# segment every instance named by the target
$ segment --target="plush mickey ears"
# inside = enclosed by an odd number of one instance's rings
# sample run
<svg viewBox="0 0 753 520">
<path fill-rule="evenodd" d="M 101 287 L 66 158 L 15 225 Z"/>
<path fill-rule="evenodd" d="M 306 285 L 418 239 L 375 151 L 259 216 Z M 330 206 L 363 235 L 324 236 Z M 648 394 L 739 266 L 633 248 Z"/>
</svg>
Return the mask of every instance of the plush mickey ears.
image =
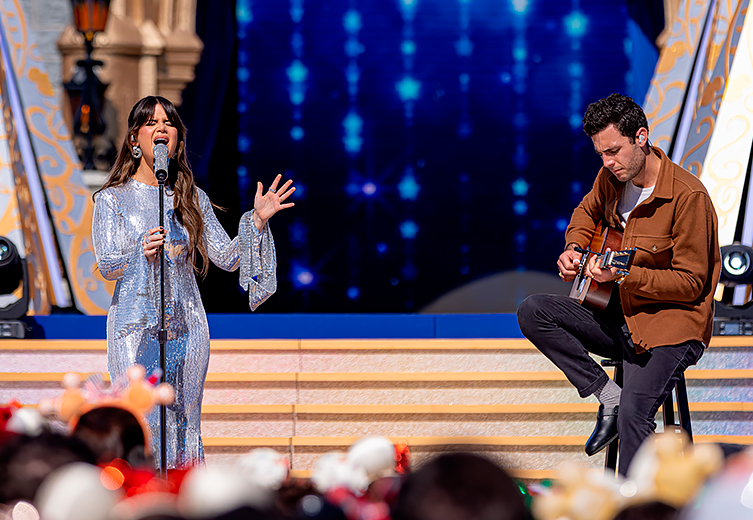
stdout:
<svg viewBox="0 0 753 520">
<path fill-rule="evenodd" d="M 105 386 L 102 376 L 97 374 L 88 377 L 84 382 L 78 373 L 67 373 L 63 379 L 64 393 L 54 400 L 41 400 L 38 406 L 40 413 L 49 416 L 53 415 L 66 422 L 75 423 L 82 414 L 98 406 L 117 406 L 131 411 L 138 418 L 142 419 L 153 406 L 160 404 L 171 404 L 174 400 L 174 391 L 168 383 L 158 384 L 160 374 L 154 373 L 147 378 L 143 366 L 135 365 L 128 369 L 126 373 L 108 386 Z"/>
</svg>

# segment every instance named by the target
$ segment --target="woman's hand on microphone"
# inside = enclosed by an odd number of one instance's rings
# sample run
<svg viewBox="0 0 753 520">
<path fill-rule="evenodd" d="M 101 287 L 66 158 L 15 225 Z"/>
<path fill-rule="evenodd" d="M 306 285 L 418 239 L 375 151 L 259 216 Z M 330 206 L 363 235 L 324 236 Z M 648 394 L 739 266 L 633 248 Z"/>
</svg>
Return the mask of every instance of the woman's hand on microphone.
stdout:
<svg viewBox="0 0 753 520">
<path fill-rule="evenodd" d="M 164 231 L 159 227 L 150 229 L 144 236 L 143 243 L 142 244 L 145 256 L 150 263 L 154 261 L 158 256 L 160 250 L 164 243 Z"/>
<path fill-rule="evenodd" d="M 278 190 L 278 185 L 281 179 L 281 175 L 277 175 L 267 192 L 263 193 L 263 186 L 261 182 L 257 182 L 257 189 L 254 200 L 254 212 L 253 216 L 254 222 L 258 230 L 261 231 L 272 216 L 280 210 L 289 208 L 294 206 L 294 203 L 284 203 L 285 200 L 294 192 L 296 188 L 292 186 L 293 180 L 288 180 Z"/>
</svg>

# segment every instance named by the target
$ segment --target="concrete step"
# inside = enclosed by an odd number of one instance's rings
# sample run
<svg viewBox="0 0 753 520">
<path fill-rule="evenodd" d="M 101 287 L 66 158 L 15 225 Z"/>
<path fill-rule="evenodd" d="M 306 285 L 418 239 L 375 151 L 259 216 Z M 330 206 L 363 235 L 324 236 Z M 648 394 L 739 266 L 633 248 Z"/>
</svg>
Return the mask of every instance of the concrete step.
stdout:
<svg viewBox="0 0 753 520">
<path fill-rule="evenodd" d="M 526 340 L 215 340 L 211 342 L 210 368 L 205 389 L 202 428 L 209 463 L 229 460 L 257 446 L 271 446 L 291 457 L 294 472 L 306 475 L 323 452 L 345 449 L 358 436 L 380 434 L 408 442 L 416 464 L 426 457 L 449 451 L 475 451 L 499 460 L 522 478 L 548 478 L 567 460 L 597 467 L 603 466 L 603 453 L 588 459 L 582 448 L 592 428 L 597 405 L 593 397 L 582 401 L 564 376 Z M 718 441 L 748 444 L 753 432 L 753 338 L 715 338 L 699 364 L 686 373 L 694 431 L 698 442 Z M 14 398 L 29 404 L 61 395 L 63 374 L 68 371 L 106 372 L 106 344 L 103 340 L 77 341 L 25 341 L 4 340 L 0 344 L 0 403 Z M 656 417 L 661 431 L 661 413 Z"/>
<path fill-rule="evenodd" d="M 210 372 L 391 372 L 474 371 L 485 372 L 508 371 L 551 371 L 557 369 L 526 340 L 508 339 L 504 340 L 269 340 L 215 340 L 211 341 Z M 106 342 L 101 340 L 0 340 L 0 364 L 5 372 L 62 372 L 66 371 L 95 372 L 107 371 Z M 715 337 L 707 351 L 695 369 L 753 369 L 753 338 L 741 337 Z"/>
<path fill-rule="evenodd" d="M 529 372 L 419 372 L 323 373 L 319 372 L 275 373 L 208 373 L 203 402 L 210 404 L 354 404 L 368 405 L 391 404 L 494 404 L 575 402 L 579 400 L 575 391 L 559 371 L 535 371 Z M 686 372 L 690 402 L 753 402 L 753 369 L 702 370 L 693 368 Z M 27 404 L 35 404 L 40 398 L 53 396 L 61 392 L 62 372 L 1 372 L 0 377 L 0 402 L 15 399 Z"/>
<path fill-rule="evenodd" d="M 475 436 L 486 435 L 540 436 L 575 435 L 588 436 L 593 428 L 597 404 L 592 402 L 568 404 L 493 405 L 447 406 L 423 405 L 342 406 L 324 405 L 219 406 L 205 405 L 203 409 L 202 428 L 204 435 L 215 437 L 287 436 L 370 435 L 402 436 L 435 435 Z M 752 406 L 747 403 L 690 403 L 694 433 L 698 435 L 753 435 Z M 664 428 L 661 410 L 656 417 L 659 432 Z"/>
</svg>

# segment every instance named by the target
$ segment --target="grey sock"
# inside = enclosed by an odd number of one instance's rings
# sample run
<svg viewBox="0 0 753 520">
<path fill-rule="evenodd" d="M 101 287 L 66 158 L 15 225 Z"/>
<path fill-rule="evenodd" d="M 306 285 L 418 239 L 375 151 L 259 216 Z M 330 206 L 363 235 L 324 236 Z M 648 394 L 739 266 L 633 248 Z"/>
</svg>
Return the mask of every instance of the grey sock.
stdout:
<svg viewBox="0 0 753 520">
<path fill-rule="evenodd" d="M 621 394 L 621 389 L 612 379 L 607 379 L 607 382 L 601 387 L 594 392 L 594 395 L 605 408 L 612 408 L 620 404 L 619 403 Z"/>
</svg>

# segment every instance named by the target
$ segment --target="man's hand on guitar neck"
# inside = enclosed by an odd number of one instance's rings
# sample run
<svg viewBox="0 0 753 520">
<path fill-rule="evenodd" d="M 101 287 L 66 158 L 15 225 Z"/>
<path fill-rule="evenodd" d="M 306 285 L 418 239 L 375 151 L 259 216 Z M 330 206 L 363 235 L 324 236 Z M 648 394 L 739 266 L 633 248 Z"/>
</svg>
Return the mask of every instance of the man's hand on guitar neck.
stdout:
<svg viewBox="0 0 753 520">
<path fill-rule="evenodd" d="M 590 277 L 598 283 L 604 283 L 613 281 L 620 277 L 620 275 L 617 268 L 613 267 L 602 269 L 599 266 L 600 256 L 592 255 L 589 259 L 588 265 L 586 265 L 585 275 Z M 604 252 L 608 252 L 611 250 L 607 248 Z"/>
<path fill-rule="evenodd" d="M 571 249 L 566 249 L 560 256 L 557 262 L 560 278 L 564 281 L 569 283 L 573 281 L 581 268 L 580 263 L 582 255 L 579 253 Z"/>
</svg>

